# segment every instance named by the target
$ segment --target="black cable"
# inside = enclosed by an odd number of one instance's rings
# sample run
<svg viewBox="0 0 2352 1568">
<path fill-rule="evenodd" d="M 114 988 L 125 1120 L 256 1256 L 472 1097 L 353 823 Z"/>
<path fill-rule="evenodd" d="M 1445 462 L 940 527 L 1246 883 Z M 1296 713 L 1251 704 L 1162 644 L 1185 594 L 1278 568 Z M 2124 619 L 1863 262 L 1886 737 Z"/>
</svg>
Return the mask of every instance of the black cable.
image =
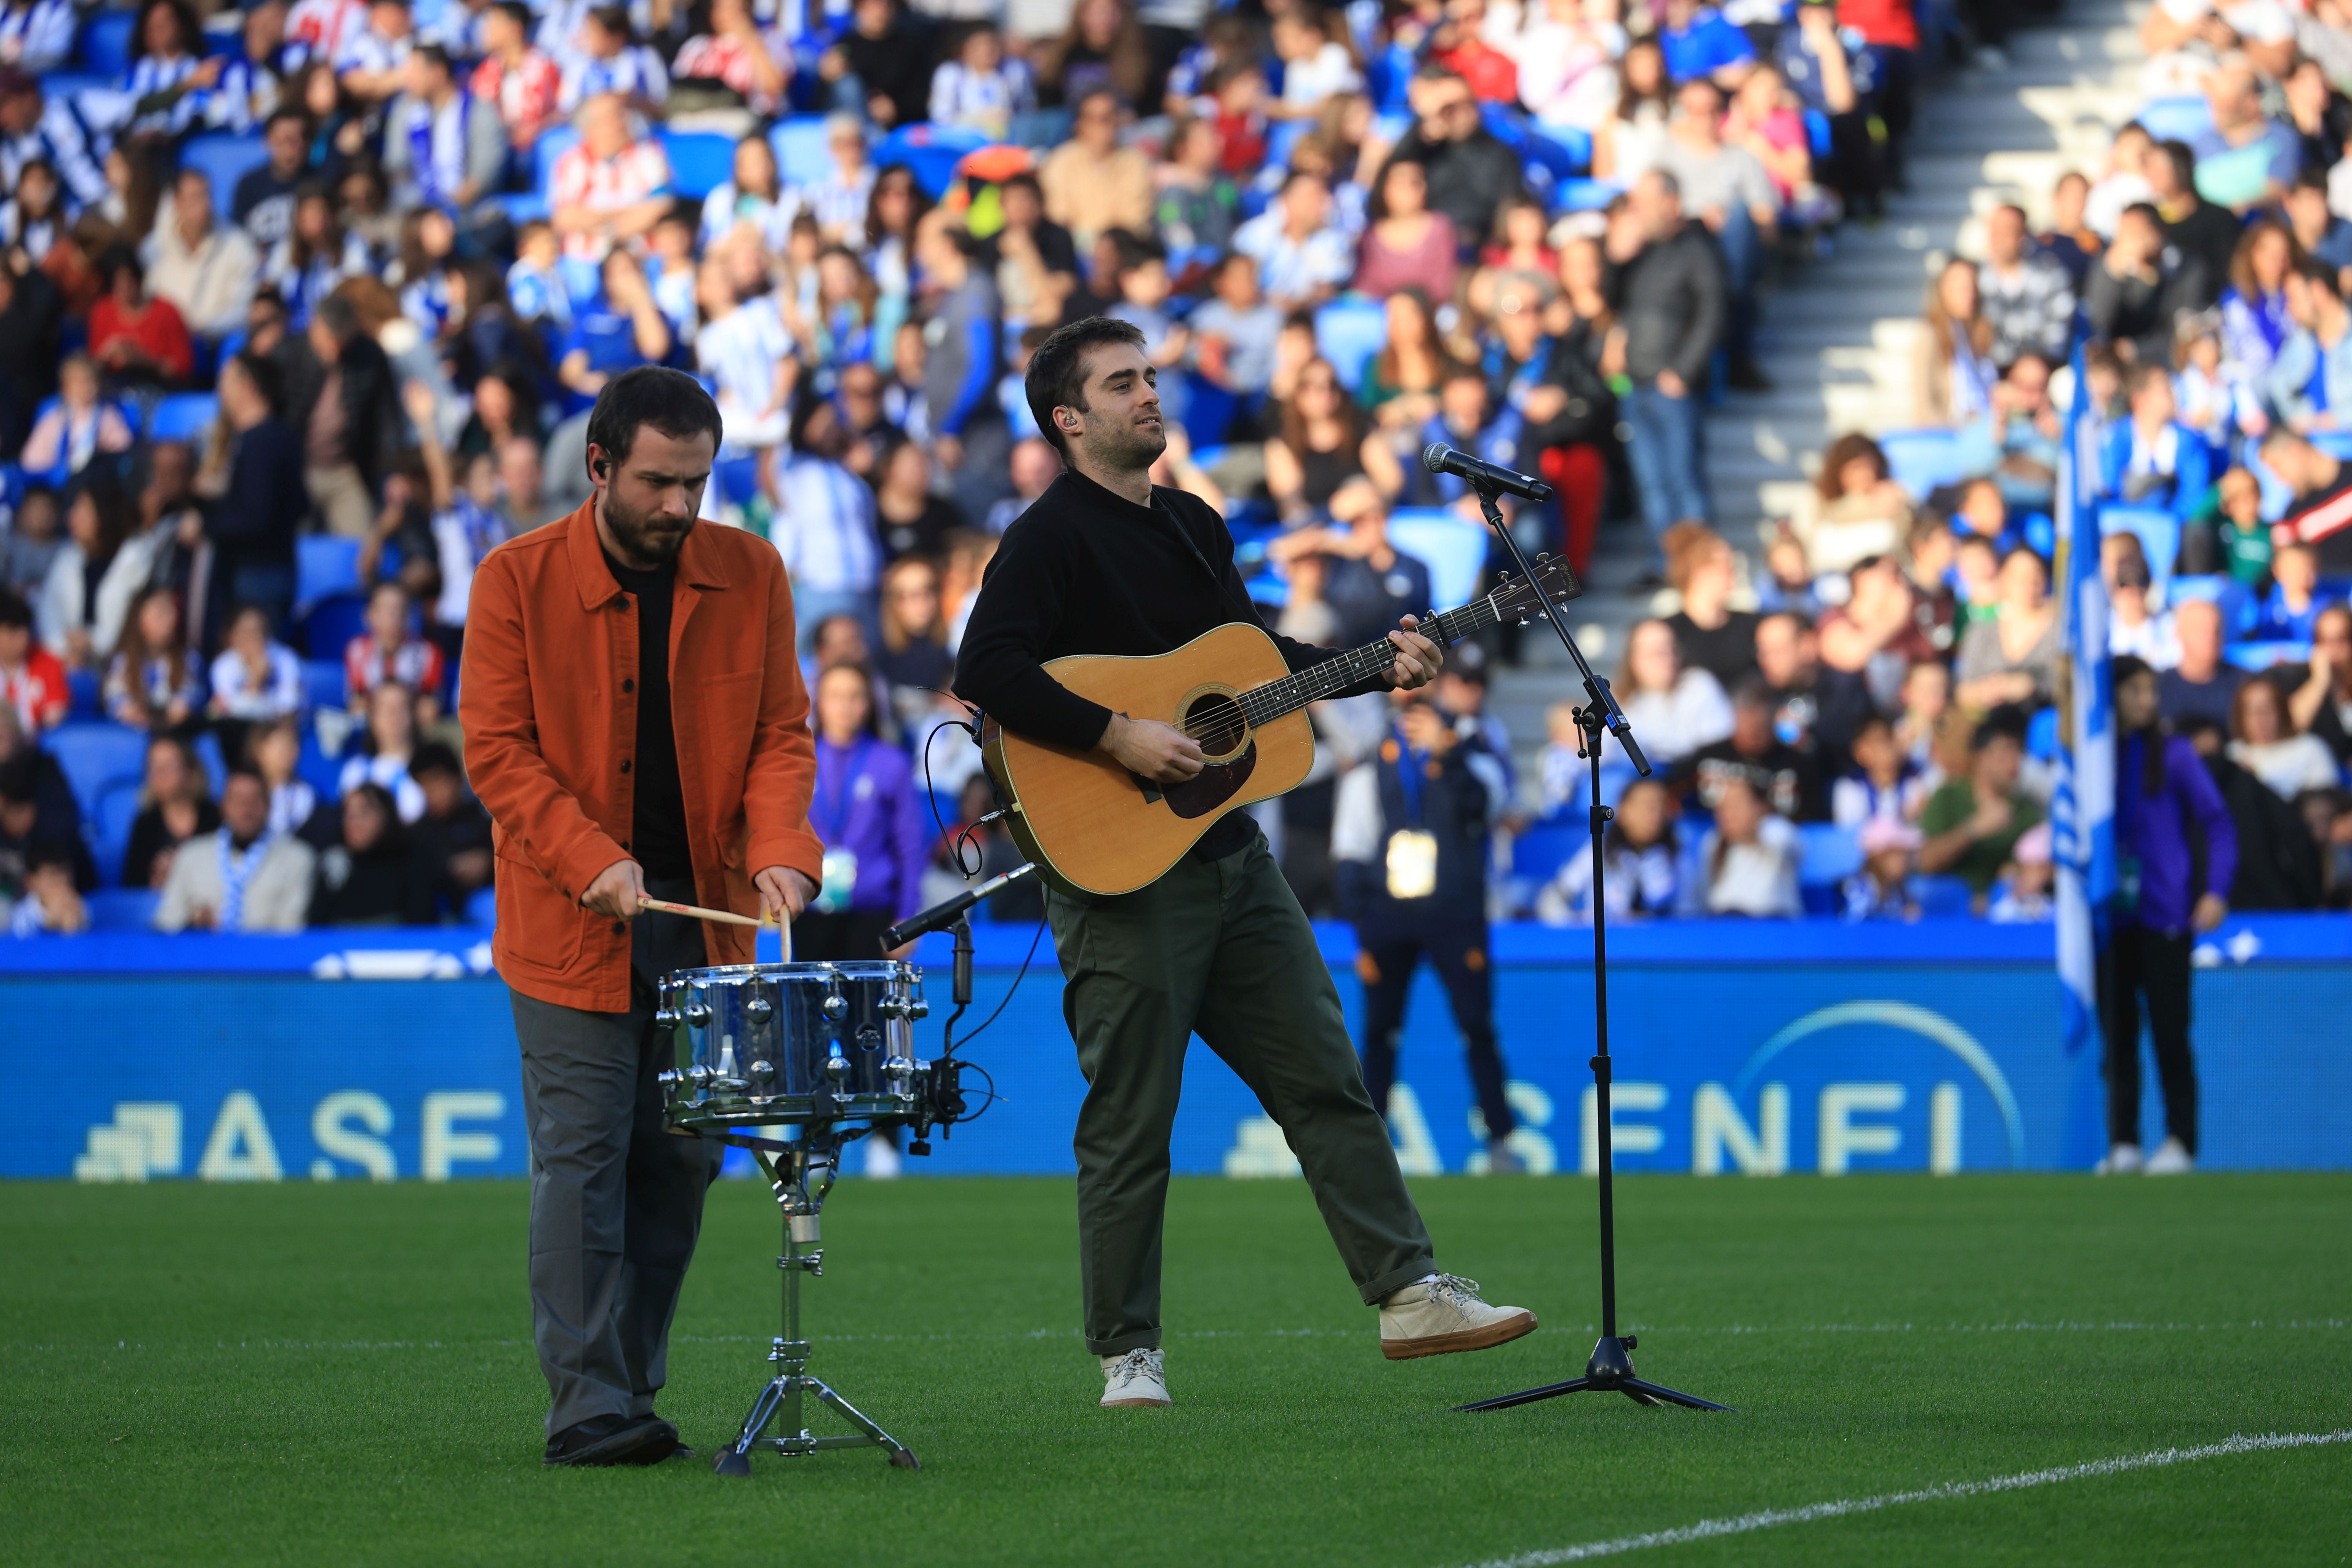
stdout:
<svg viewBox="0 0 2352 1568">
<path fill-rule="evenodd" d="M 982 868 L 976 843 L 974 848 L 974 863 L 968 867 L 965 860 L 964 845 L 973 841 L 973 829 L 970 826 L 951 834 L 940 813 L 930 764 L 930 748 L 940 730 L 952 727 L 963 731 L 977 745 L 979 730 L 972 722 L 943 718 L 927 735 L 922 752 L 927 796 L 941 842 L 948 850 L 959 872 L 968 880 L 978 874 Z M 933 694 L 952 699 L 950 694 L 933 690 Z"/>
<path fill-rule="evenodd" d="M 1030 948 L 1006 994 L 988 1017 L 968 1034 L 959 1045 L 966 1047 L 995 1021 L 1008 1005 L 1028 971 L 1047 923 L 1046 918 L 1041 914 Z"/>
</svg>

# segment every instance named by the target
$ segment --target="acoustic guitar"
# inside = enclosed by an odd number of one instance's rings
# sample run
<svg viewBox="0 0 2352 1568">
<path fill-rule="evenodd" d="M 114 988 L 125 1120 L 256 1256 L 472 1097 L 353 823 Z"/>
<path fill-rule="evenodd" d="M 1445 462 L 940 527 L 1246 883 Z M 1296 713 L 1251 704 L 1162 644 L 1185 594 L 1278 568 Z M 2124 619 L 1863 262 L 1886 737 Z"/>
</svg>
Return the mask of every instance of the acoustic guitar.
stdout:
<svg viewBox="0 0 2352 1568">
<path fill-rule="evenodd" d="M 1072 656 L 1048 661 L 1043 668 L 1068 689 L 1133 719 L 1157 719 L 1176 725 L 1200 743 L 1206 765 L 1191 780 L 1165 785 L 1140 778 L 1098 750 L 1079 751 L 1027 739 L 989 721 L 983 729 L 984 761 L 1008 809 L 1005 822 L 1016 843 L 1051 882 L 1104 896 L 1135 890 L 1162 876 L 1220 818 L 1237 808 L 1285 793 L 1305 779 L 1314 757 L 1308 704 L 1360 684 L 1390 667 L 1398 650 L 1386 638 L 1292 673 L 1273 639 L 1256 625 L 1223 624 L 1171 653 L 1150 657 Z M 1421 631 L 1444 647 L 1490 626 L 1539 613 L 1538 594 L 1558 605 L 1578 596 L 1582 589 L 1564 561 L 1538 556 L 1531 581 L 1504 577 L 1491 593 L 1463 606 L 1422 619 Z"/>
</svg>

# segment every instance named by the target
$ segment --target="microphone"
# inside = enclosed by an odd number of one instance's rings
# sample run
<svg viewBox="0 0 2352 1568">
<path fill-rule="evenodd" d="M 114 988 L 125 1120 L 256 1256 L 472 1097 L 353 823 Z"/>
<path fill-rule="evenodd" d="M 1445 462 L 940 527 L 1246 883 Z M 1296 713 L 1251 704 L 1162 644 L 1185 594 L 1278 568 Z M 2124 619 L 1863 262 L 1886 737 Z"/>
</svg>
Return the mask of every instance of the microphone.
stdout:
<svg viewBox="0 0 2352 1568">
<path fill-rule="evenodd" d="M 1034 863 L 1028 863 L 963 891 L 889 928 L 881 936 L 879 946 L 886 952 L 915 938 L 950 926 L 971 907 L 1036 869 Z"/>
<path fill-rule="evenodd" d="M 1458 477 L 1476 488 L 1505 492 L 1536 502 L 1549 501 L 1554 494 L 1552 487 L 1538 479 L 1491 464 L 1434 441 L 1423 449 L 1422 461 L 1430 472 Z"/>
</svg>

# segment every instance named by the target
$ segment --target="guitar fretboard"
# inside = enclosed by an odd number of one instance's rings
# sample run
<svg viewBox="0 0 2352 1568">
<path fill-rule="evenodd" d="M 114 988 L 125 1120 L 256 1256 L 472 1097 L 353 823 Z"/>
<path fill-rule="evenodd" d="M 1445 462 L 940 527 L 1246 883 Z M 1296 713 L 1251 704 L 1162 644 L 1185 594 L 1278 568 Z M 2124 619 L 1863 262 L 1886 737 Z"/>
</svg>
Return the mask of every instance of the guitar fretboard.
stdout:
<svg viewBox="0 0 2352 1568">
<path fill-rule="evenodd" d="M 1384 638 L 1244 692 L 1238 698 L 1245 721 L 1253 728 L 1303 709 L 1317 700 L 1358 685 L 1391 667 L 1397 653 L 1396 646 Z M 1420 630 L 1442 646 L 1448 646 L 1464 637 L 1496 623 L 1500 618 L 1490 598 L 1483 597 L 1465 605 L 1423 618 Z"/>
</svg>

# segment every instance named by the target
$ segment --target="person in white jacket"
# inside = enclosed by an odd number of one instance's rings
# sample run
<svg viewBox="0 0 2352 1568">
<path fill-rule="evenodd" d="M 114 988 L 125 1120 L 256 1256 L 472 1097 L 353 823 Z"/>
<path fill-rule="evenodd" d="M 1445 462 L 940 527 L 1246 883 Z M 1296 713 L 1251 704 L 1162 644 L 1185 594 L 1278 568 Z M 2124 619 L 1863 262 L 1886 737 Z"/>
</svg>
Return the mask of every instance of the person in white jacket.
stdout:
<svg viewBox="0 0 2352 1568">
<path fill-rule="evenodd" d="M 270 792 L 259 774 L 242 765 L 229 773 L 221 800 L 222 826 L 215 833 L 188 841 L 174 856 L 152 923 L 159 931 L 176 932 L 192 929 L 247 932 L 292 932 L 304 929 L 315 866 L 315 852 L 298 837 L 269 832 Z"/>
<path fill-rule="evenodd" d="M 246 325 L 262 260 L 253 240 L 239 226 L 217 223 L 211 181 L 202 171 L 189 167 L 178 173 L 170 201 L 163 205 L 155 226 L 142 247 L 150 292 L 174 304 L 192 333 L 215 341 Z"/>
<path fill-rule="evenodd" d="M 133 602 L 148 584 L 153 567 L 156 535 L 138 532 L 135 500 L 119 482 L 105 478 L 79 487 L 68 509 L 68 541 L 50 564 L 37 605 L 37 631 L 43 644 L 70 667 L 102 668 L 114 652 Z"/>
</svg>

